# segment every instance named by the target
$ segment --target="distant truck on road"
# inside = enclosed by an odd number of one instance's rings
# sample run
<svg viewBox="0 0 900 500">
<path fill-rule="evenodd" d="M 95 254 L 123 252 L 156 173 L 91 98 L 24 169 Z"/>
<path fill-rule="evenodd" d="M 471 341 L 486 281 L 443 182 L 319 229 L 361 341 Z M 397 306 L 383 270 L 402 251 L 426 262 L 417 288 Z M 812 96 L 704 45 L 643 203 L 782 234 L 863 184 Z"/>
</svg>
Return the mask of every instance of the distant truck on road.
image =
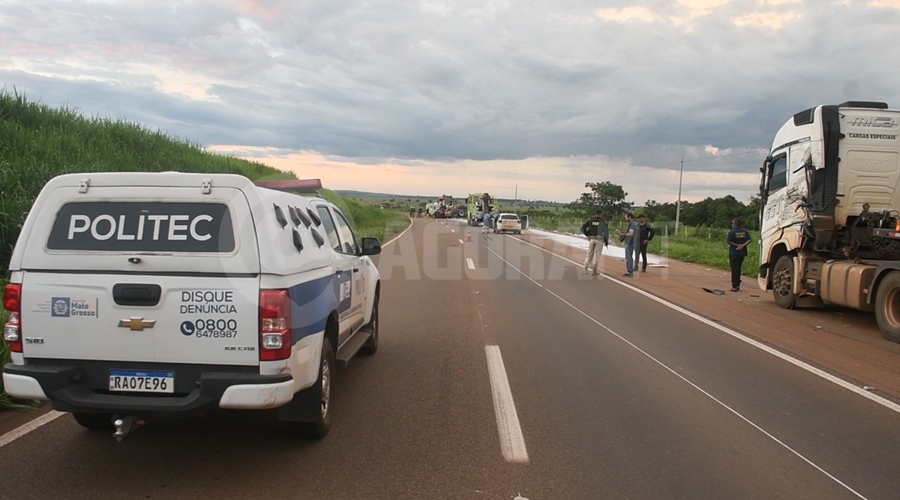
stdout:
<svg viewBox="0 0 900 500">
<path fill-rule="evenodd" d="M 470 226 L 477 226 L 482 224 L 484 213 L 489 212 L 496 211 L 498 208 L 493 198 L 487 193 L 472 193 L 467 197 L 466 211 L 467 221 Z"/>
<path fill-rule="evenodd" d="M 879 328 L 887 339 L 900 343 L 900 110 L 890 110 L 886 103 L 851 101 L 836 105 L 821 105 L 796 113 L 776 134 L 772 148 L 761 169 L 759 192 L 761 200 L 760 226 L 761 230 L 759 284 L 763 290 L 772 290 L 776 303 L 783 308 L 818 306 L 828 303 L 865 311 L 874 311 Z"/>
</svg>

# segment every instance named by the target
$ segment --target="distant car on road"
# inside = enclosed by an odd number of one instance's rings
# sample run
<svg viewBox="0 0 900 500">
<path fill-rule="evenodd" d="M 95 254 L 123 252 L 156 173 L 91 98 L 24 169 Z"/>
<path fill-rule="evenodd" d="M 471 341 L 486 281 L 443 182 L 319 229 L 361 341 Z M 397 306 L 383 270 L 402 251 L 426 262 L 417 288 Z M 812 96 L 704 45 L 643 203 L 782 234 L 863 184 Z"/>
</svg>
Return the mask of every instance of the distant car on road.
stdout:
<svg viewBox="0 0 900 500">
<path fill-rule="evenodd" d="M 498 218 L 495 227 L 495 233 L 508 232 L 512 232 L 515 234 L 521 234 L 521 221 L 517 215 L 513 213 L 501 213 Z"/>
</svg>

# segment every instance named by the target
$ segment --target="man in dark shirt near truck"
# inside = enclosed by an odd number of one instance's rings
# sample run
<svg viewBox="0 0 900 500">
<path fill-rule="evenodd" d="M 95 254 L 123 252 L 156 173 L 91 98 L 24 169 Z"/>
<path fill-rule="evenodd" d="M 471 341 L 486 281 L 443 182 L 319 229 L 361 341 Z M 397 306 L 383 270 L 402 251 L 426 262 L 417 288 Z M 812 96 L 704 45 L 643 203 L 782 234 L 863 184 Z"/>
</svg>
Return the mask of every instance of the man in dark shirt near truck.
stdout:
<svg viewBox="0 0 900 500">
<path fill-rule="evenodd" d="M 647 217 L 643 214 L 638 215 L 638 226 L 639 232 L 638 245 L 636 245 L 636 253 L 635 270 L 640 267 L 641 272 L 646 272 L 648 263 L 647 262 L 647 248 L 655 233 L 652 227 L 647 222 Z"/>
<path fill-rule="evenodd" d="M 737 218 L 732 221 L 732 229 L 728 234 L 726 240 L 729 246 L 729 257 L 731 270 L 732 292 L 739 291 L 741 280 L 741 270 L 744 259 L 748 253 L 746 247 L 751 243 L 750 232 L 743 228 L 741 219 Z"/>
</svg>

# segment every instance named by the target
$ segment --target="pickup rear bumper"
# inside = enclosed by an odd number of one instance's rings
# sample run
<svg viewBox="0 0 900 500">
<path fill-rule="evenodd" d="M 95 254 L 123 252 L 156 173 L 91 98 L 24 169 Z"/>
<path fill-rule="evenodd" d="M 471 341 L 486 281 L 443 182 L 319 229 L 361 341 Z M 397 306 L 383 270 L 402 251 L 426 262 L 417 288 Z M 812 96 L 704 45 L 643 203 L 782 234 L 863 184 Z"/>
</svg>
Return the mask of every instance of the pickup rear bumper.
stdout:
<svg viewBox="0 0 900 500">
<path fill-rule="evenodd" d="M 25 399 L 41 399 L 50 401 L 55 410 L 67 412 L 100 413 L 123 413 L 144 416 L 189 416 L 220 408 L 265 409 L 283 405 L 292 400 L 294 383 L 290 374 L 262 375 L 253 372 L 259 367 L 232 367 L 201 365 L 157 365 L 153 363 L 115 363 L 95 361 L 42 360 L 24 365 L 5 364 L 3 372 L 4 388 L 9 395 Z M 173 394 L 110 392 L 109 387 L 109 373 L 110 369 L 164 370 L 174 372 L 175 385 Z"/>
</svg>

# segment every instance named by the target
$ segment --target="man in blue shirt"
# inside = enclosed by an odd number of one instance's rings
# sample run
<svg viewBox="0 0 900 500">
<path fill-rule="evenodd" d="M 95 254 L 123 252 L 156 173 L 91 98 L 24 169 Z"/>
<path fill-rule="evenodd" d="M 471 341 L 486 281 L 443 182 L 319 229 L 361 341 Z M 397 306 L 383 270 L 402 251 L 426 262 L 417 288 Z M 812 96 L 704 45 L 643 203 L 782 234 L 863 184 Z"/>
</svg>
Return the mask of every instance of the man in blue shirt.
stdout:
<svg viewBox="0 0 900 500">
<path fill-rule="evenodd" d="M 633 277 L 634 265 L 634 259 L 635 249 L 640 247 L 635 244 L 639 244 L 640 230 L 638 222 L 634 220 L 634 214 L 630 211 L 625 213 L 625 219 L 628 223 L 627 231 L 615 231 L 625 244 L 625 250 L 626 270 L 625 277 Z"/>
<path fill-rule="evenodd" d="M 744 259 L 748 255 L 747 248 L 751 241 L 750 232 L 741 227 L 742 223 L 741 219 L 737 218 L 732 221 L 732 229 L 728 234 L 726 240 L 729 246 L 729 257 L 731 270 L 732 292 L 739 291 L 741 280 L 741 270 Z"/>
</svg>

